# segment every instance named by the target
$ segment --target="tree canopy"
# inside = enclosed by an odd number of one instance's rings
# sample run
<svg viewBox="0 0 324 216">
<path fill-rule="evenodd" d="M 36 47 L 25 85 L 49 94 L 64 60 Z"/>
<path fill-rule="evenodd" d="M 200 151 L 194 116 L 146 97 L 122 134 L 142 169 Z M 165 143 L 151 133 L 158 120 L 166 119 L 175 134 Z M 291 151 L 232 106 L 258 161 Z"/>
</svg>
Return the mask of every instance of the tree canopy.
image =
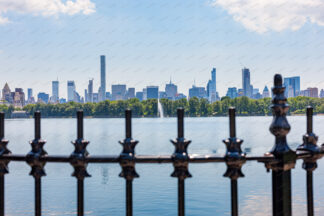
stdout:
<svg viewBox="0 0 324 216">
<path fill-rule="evenodd" d="M 83 110 L 85 116 L 100 117 L 124 117 L 124 109 L 128 108 L 132 109 L 133 117 L 154 117 L 158 116 L 158 99 L 152 99 L 141 101 L 135 98 L 130 100 L 112 101 L 107 100 L 97 103 L 78 103 L 72 102 L 60 104 L 43 104 L 39 103 L 26 105 L 23 109 L 31 116 L 36 111 L 40 111 L 43 117 L 74 117 L 77 110 Z M 199 99 L 195 97 L 189 100 L 183 99 L 174 101 L 166 99 L 161 99 L 160 102 L 162 105 L 164 112 L 164 116 L 169 117 L 176 116 L 176 111 L 178 107 L 184 107 L 186 116 L 198 117 L 209 116 L 227 116 L 228 108 L 232 106 L 236 108 L 237 115 L 242 115 L 246 116 L 251 115 L 271 115 L 270 104 L 271 106 L 271 98 L 255 99 L 251 99 L 247 97 L 239 97 L 232 99 L 228 97 L 224 97 L 219 101 L 210 104 L 207 99 Z M 288 98 L 288 104 L 290 105 L 289 114 L 304 114 L 307 106 L 311 105 L 314 109 L 314 113 L 324 113 L 324 98 L 296 97 L 292 98 Z M 0 105 L 0 111 L 5 112 L 6 116 L 10 117 L 12 112 L 16 110 L 22 110 L 19 108 L 15 108 L 12 106 Z"/>
</svg>

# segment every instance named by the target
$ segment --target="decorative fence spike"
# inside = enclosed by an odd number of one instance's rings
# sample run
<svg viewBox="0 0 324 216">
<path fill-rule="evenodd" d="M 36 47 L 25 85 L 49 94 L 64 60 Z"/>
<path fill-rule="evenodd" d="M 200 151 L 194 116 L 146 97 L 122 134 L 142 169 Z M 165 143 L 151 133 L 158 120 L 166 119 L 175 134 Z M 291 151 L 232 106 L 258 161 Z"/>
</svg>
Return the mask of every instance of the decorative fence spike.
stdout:
<svg viewBox="0 0 324 216">
<path fill-rule="evenodd" d="M 11 154 L 10 150 L 7 147 L 7 145 L 9 141 L 5 139 L 5 130 L 4 126 L 5 114 L 2 112 L 0 112 L 0 157 Z M 9 161 L 5 160 L 1 160 L 3 161 L 0 161 L 0 176 L 2 176 L 5 174 L 9 173 L 8 169 L 8 165 Z"/>
<path fill-rule="evenodd" d="M 133 214 L 133 209 L 132 204 L 133 206 L 132 197 L 132 182 L 134 178 L 138 178 L 139 176 L 136 171 L 135 168 L 135 147 L 138 142 L 138 141 L 132 139 L 132 132 L 131 123 L 132 113 L 130 109 L 126 109 L 125 112 L 125 127 L 126 137 L 123 141 L 119 141 L 119 142 L 123 147 L 123 149 L 120 155 L 120 165 L 122 168 L 122 170 L 119 176 L 125 178 L 126 182 L 126 215 L 128 216 L 132 216 Z"/>
<path fill-rule="evenodd" d="M 122 153 L 120 155 L 120 164 L 122 168 L 122 172 L 118 175 L 128 180 L 132 180 L 139 177 L 135 169 L 135 147 L 138 143 L 138 141 L 132 139 L 131 128 L 131 111 L 132 110 L 128 109 L 126 111 L 125 109 L 126 129 L 126 137 L 123 141 L 119 141 L 119 142 L 123 147 Z"/>
<path fill-rule="evenodd" d="M 230 109 L 229 107 L 230 130 L 230 138 L 223 140 L 226 146 L 226 152 L 225 157 L 227 166 L 227 170 L 225 174 L 224 173 L 224 177 L 228 177 L 233 180 L 235 180 L 239 178 L 240 177 L 244 177 L 244 175 L 241 170 L 242 165 L 245 163 L 245 158 L 246 154 L 241 150 L 241 145 L 243 142 L 243 140 L 236 138 L 235 113 L 235 108 L 231 107 Z"/>
<path fill-rule="evenodd" d="M 30 175 L 35 176 L 33 177 L 37 179 L 42 177 L 46 175 L 44 168 L 46 162 L 40 160 L 41 158 L 42 157 L 47 155 L 47 153 L 43 148 L 43 147 L 46 142 L 45 140 L 41 139 L 41 114 L 38 110 L 34 113 L 35 125 L 35 138 L 31 141 L 30 142 L 32 149 L 27 155 L 27 163 L 31 166 L 32 170 L 31 169 Z"/>
<path fill-rule="evenodd" d="M 84 140 L 83 135 L 83 111 L 77 111 L 77 139 L 71 143 L 75 146 L 75 148 L 74 152 L 70 155 L 71 159 L 72 159 L 70 163 L 74 168 L 74 172 L 71 174 L 79 180 L 83 180 L 85 177 L 89 177 L 91 176 L 87 171 L 87 163 L 85 160 L 86 158 L 89 154 L 86 148 L 90 141 Z"/>
<path fill-rule="evenodd" d="M 323 149 L 318 146 L 317 145 L 318 138 L 313 132 L 313 108 L 309 105 L 306 110 L 307 124 L 307 131 L 305 135 L 303 137 L 303 144 L 301 144 L 297 149 L 297 154 L 310 153 L 312 157 L 305 157 L 303 160 L 303 167 L 306 171 L 307 191 L 307 208 L 308 216 L 313 216 L 314 214 L 313 191 L 313 172 L 317 167 L 317 162 L 315 162 L 323 156 Z"/>
<path fill-rule="evenodd" d="M 178 124 L 178 136 L 175 140 L 171 140 L 171 141 L 175 147 L 175 151 L 172 156 L 174 168 L 174 172 L 170 175 L 173 177 L 176 177 L 180 179 L 184 179 L 188 177 L 192 177 L 188 170 L 188 162 L 189 158 L 187 150 L 188 146 L 191 142 L 190 140 L 186 140 L 184 137 L 184 109 L 182 108 L 178 108 L 177 110 Z"/>
<path fill-rule="evenodd" d="M 296 153 L 290 149 L 287 143 L 286 136 L 290 130 L 290 126 L 287 120 L 286 115 L 288 111 L 289 107 L 287 103 L 287 99 L 284 94 L 285 88 L 282 81 L 282 77 L 280 74 L 276 74 L 274 78 L 274 86 L 272 89 L 274 97 L 273 98 L 271 107 L 273 115 L 273 120 L 270 126 L 270 131 L 275 137 L 275 144 L 273 148 L 270 153 L 274 156 L 276 160 L 269 162 L 265 163 L 266 167 L 272 170 L 272 181 L 273 209 L 273 216 L 292 216 L 291 193 L 291 173 L 290 169 L 295 167 L 296 158 Z"/>
</svg>

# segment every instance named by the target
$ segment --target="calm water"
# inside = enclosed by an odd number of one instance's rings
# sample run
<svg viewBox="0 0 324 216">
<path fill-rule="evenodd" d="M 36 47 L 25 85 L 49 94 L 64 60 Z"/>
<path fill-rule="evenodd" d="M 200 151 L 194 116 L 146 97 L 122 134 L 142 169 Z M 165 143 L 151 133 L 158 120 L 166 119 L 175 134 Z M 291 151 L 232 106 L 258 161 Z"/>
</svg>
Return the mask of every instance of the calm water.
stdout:
<svg viewBox="0 0 324 216">
<path fill-rule="evenodd" d="M 186 179 L 186 215 L 230 215 L 230 181 L 222 176 L 226 168 L 224 164 L 214 163 L 210 164 L 190 164 L 189 169 L 194 178 Z M 177 215 L 177 179 L 169 177 L 173 169 L 172 164 L 162 164 L 145 165 L 137 164 L 136 168 L 141 177 L 134 180 L 133 194 L 134 215 Z M 85 210 L 87 215 L 125 215 L 125 181 L 117 176 L 121 169 L 119 164 L 89 164 L 88 170 L 92 177 L 85 180 Z M 58 164 L 48 163 L 45 168 L 48 175 L 42 179 L 43 215 L 75 215 L 76 203 L 76 179 L 71 177 L 72 167 L 68 164 Z M 239 201 L 240 215 L 271 215 L 271 173 L 267 173 L 262 163 L 248 162 L 242 167 L 246 177 L 239 179 Z M 137 154 L 171 154 L 174 150 L 173 146 L 168 139 L 176 137 L 176 118 L 154 119 L 133 119 L 133 137 L 141 142 L 136 147 Z M 228 118 L 186 118 L 185 125 L 185 137 L 193 141 L 189 146 L 189 153 L 211 153 L 224 154 L 225 147 L 221 140 L 228 137 Z M 28 175 L 30 168 L 27 164 L 13 162 L 9 164 L 10 174 L 6 175 L 6 215 L 33 215 L 34 202 L 34 179 Z M 88 148 L 90 154 L 119 154 L 122 146 L 116 142 L 124 138 L 124 119 L 85 119 L 85 138 L 90 141 Z M 237 137 L 244 139 L 243 148 L 247 147 L 251 148 L 251 155 L 261 155 L 273 147 L 274 139 L 268 130 L 272 117 L 237 117 Z M 70 154 L 73 150 L 73 145 L 69 142 L 76 138 L 76 119 L 43 119 L 42 124 L 42 137 L 47 140 L 45 148 L 49 154 Z M 8 147 L 14 153 L 24 154 L 31 150 L 28 141 L 33 138 L 33 120 L 6 120 L 6 138 L 10 140 Z M 301 167 L 301 161 L 299 161 L 292 173 L 293 197 L 293 215 L 306 215 L 305 182 L 305 172 Z M 314 174 L 314 194 L 316 211 L 317 215 L 324 215 L 324 181 L 324 158 Z M 294 149 L 302 142 L 302 136 L 305 132 L 305 117 L 288 117 L 292 129 L 288 136 L 289 145 Z M 324 116 L 314 117 L 314 128 L 322 144 L 324 135 Z"/>
</svg>

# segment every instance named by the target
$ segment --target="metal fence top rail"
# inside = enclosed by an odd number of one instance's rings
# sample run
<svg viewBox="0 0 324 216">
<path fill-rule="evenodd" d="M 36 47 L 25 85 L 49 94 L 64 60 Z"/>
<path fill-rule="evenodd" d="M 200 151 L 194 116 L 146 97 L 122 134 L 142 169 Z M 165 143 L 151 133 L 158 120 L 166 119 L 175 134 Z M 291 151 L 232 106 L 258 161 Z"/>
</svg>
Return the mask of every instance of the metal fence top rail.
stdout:
<svg viewBox="0 0 324 216">
<path fill-rule="evenodd" d="M 126 216 L 133 215 L 132 186 L 133 179 L 140 177 L 135 168 L 135 163 L 173 163 L 174 169 L 171 176 L 178 179 L 178 216 L 185 216 L 185 179 L 193 176 L 189 172 L 189 163 L 226 163 L 227 167 L 224 177 L 231 178 L 231 211 L 233 216 L 238 216 L 238 178 L 245 177 L 241 170 L 246 161 L 257 161 L 265 164 L 267 171 L 272 171 L 273 216 L 291 216 L 291 171 L 295 166 L 297 159 L 303 159 L 303 167 L 306 171 L 307 187 L 307 211 L 309 216 L 314 215 L 313 192 L 313 172 L 317 167 L 316 161 L 324 156 L 324 146 L 317 146 L 318 138 L 313 131 L 313 107 L 307 107 L 307 130 L 303 138 L 303 143 L 294 151 L 288 146 L 286 136 L 291 129 L 286 117 L 289 108 L 284 92 L 284 88 L 281 75 L 276 74 L 274 78 L 272 105 L 273 120 L 270 126 L 270 131 L 275 137 L 275 144 L 270 151 L 260 156 L 249 156 L 240 148 L 244 141 L 236 137 L 235 107 L 229 108 L 229 138 L 223 140 L 226 147 L 226 155 L 206 154 L 188 154 L 187 150 L 191 141 L 184 138 L 184 108 L 177 108 L 177 137 L 171 141 L 175 148 L 173 155 L 135 155 L 135 146 L 139 143 L 132 138 L 132 113 L 130 109 L 125 110 L 125 139 L 119 142 L 122 146 L 122 152 L 118 155 L 100 155 L 90 156 L 86 148 L 90 141 L 84 140 L 83 127 L 83 111 L 77 111 L 77 138 L 72 143 L 75 148 L 71 155 L 49 155 L 44 148 L 46 141 L 41 138 L 41 113 L 37 111 L 34 115 L 35 125 L 35 134 L 34 139 L 30 141 L 31 151 L 25 155 L 11 153 L 7 146 L 9 141 L 5 139 L 5 124 L 4 113 L 0 113 L 0 216 L 5 215 L 4 177 L 8 172 L 8 165 L 9 161 L 26 162 L 31 168 L 30 174 L 35 178 L 35 216 L 41 216 L 41 178 L 46 175 L 44 167 L 49 162 L 70 163 L 74 169 L 73 175 L 77 180 L 77 215 L 82 216 L 84 212 L 84 178 L 91 177 L 87 170 L 88 163 L 119 163 L 122 169 L 119 176 L 125 179 L 126 185 Z"/>
</svg>

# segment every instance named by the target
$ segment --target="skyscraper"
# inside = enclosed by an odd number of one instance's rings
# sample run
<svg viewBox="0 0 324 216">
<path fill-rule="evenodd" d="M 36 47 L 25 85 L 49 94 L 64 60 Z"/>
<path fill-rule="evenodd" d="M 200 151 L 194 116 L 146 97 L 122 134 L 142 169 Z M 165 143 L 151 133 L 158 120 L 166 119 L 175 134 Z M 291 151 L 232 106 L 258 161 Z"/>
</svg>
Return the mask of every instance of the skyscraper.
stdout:
<svg viewBox="0 0 324 216">
<path fill-rule="evenodd" d="M 168 99 L 175 100 L 175 98 L 177 94 L 177 85 L 173 84 L 171 81 L 171 79 L 169 84 L 166 84 L 165 88 L 165 92 Z"/>
<path fill-rule="evenodd" d="M 92 79 L 90 80 L 89 81 L 88 88 L 87 95 L 88 93 L 87 100 L 86 102 L 94 102 L 93 99 L 93 79 Z"/>
<path fill-rule="evenodd" d="M 189 89 L 189 99 L 194 97 L 201 98 L 206 98 L 207 94 L 207 93 L 204 87 L 197 87 L 194 85 L 193 84 L 192 88 Z"/>
<path fill-rule="evenodd" d="M 74 81 L 68 81 L 67 84 L 68 98 L 67 97 L 68 101 L 68 102 L 73 101 L 75 101 L 75 85 Z"/>
<path fill-rule="evenodd" d="M 211 102 L 215 102 L 217 98 L 216 85 L 216 68 L 213 68 L 211 72 L 211 80 L 208 81 L 206 91 L 207 89 L 207 96 L 209 101 Z"/>
<path fill-rule="evenodd" d="M 126 90 L 126 85 L 122 84 L 118 84 L 116 85 L 112 85 L 112 100 L 125 100 L 127 91 Z"/>
<path fill-rule="evenodd" d="M 30 101 L 33 96 L 33 92 L 32 88 L 28 88 L 27 90 L 28 96 L 27 100 L 29 101 L 29 99 Z"/>
<path fill-rule="evenodd" d="M 59 98 L 59 81 L 52 81 L 52 101 L 54 102 L 58 102 Z"/>
<path fill-rule="evenodd" d="M 288 77 L 284 78 L 284 84 L 286 88 L 285 91 L 285 96 L 288 97 L 295 97 L 299 95 L 300 89 L 300 77 L 298 76 L 294 76 L 296 77 Z"/>
<path fill-rule="evenodd" d="M 101 71 L 100 69 L 101 74 L 100 79 L 101 77 L 101 83 L 99 91 L 99 101 L 102 101 L 106 99 L 106 68 L 105 59 L 105 55 L 101 55 L 100 58 Z"/>
<path fill-rule="evenodd" d="M 262 97 L 263 98 L 271 97 L 270 96 L 270 92 L 267 86 L 265 86 L 263 90 Z"/>
<path fill-rule="evenodd" d="M 147 98 L 148 99 L 158 99 L 159 95 L 159 87 L 157 86 L 147 86 L 146 90 Z"/>
<path fill-rule="evenodd" d="M 237 89 L 236 87 L 232 87 L 228 88 L 226 96 L 227 96 L 233 99 L 234 98 L 236 98 L 238 96 Z"/>
<path fill-rule="evenodd" d="M 250 80 L 250 72 L 248 68 L 243 68 L 242 71 L 242 87 L 244 96 L 250 97 L 252 96 Z"/>
</svg>

